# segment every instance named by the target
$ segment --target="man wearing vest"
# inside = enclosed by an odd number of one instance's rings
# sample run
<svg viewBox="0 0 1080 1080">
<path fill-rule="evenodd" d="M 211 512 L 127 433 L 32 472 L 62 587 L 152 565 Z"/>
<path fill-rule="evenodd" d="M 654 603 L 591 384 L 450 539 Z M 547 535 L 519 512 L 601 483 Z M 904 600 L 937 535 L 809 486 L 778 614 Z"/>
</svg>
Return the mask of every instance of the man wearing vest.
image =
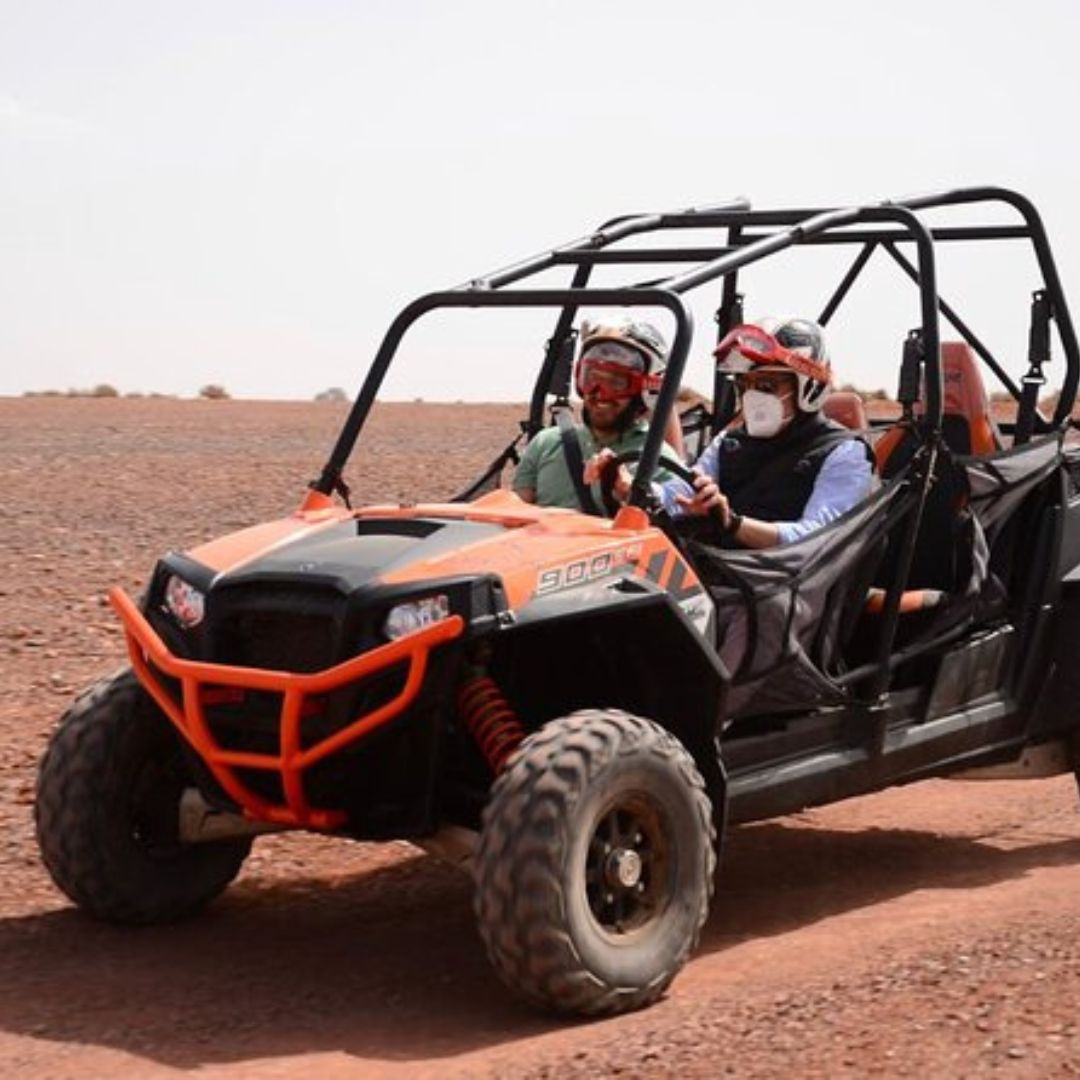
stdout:
<svg viewBox="0 0 1080 1080">
<path fill-rule="evenodd" d="M 742 423 L 730 426 L 713 440 L 696 463 L 697 478 L 693 487 L 677 478 L 655 485 L 660 502 L 671 515 L 704 515 L 715 511 L 722 521 L 721 544 L 757 549 L 794 542 L 843 515 L 871 493 L 874 483 L 869 447 L 850 431 L 822 417 L 819 412 L 831 375 L 822 328 L 810 320 L 765 318 L 755 324 L 736 327 L 721 342 L 714 353 L 720 370 L 734 376 Z M 614 487 L 621 497 L 629 488 L 629 477 L 621 475 Z M 589 463 L 588 474 L 602 466 L 603 454 Z"/>
<path fill-rule="evenodd" d="M 574 424 L 567 410 L 559 416 L 559 424 L 540 431 L 527 445 L 513 479 L 513 490 L 525 501 L 543 506 L 563 507 L 601 515 L 618 507 L 607 507 L 598 477 L 583 481 L 584 461 L 604 449 L 613 455 L 642 449 L 648 429 L 647 415 L 655 402 L 666 366 L 667 348 L 662 335 L 647 322 L 621 320 L 603 324 L 584 324 L 581 329 L 579 354 L 574 371 L 575 387 L 583 402 L 583 425 Z M 681 462 L 678 453 L 665 443 L 662 454 Z M 671 475 L 660 469 L 657 479 L 664 480 Z"/>
</svg>

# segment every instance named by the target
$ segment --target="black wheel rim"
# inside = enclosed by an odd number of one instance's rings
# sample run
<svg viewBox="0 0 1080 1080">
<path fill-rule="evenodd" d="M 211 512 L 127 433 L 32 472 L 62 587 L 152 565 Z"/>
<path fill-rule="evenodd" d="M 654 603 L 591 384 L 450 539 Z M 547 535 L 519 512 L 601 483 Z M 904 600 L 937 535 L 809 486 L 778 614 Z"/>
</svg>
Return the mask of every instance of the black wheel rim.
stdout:
<svg viewBox="0 0 1080 1080">
<path fill-rule="evenodd" d="M 671 844 L 660 811 L 654 801 L 643 795 L 629 795 L 608 805 L 596 820 L 586 854 L 585 883 L 589 908 L 597 924 L 606 934 L 617 937 L 639 931 L 657 918 L 667 906 L 670 892 Z"/>
</svg>

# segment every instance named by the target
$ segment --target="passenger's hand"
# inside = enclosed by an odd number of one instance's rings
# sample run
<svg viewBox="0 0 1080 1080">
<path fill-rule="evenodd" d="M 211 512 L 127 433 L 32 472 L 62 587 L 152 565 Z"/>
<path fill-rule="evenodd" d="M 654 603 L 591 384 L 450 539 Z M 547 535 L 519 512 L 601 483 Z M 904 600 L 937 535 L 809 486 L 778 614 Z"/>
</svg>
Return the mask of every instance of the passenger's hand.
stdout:
<svg viewBox="0 0 1080 1080">
<path fill-rule="evenodd" d="M 611 468 L 616 455 L 614 451 L 605 447 L 586 461 L 583 472 L 583 479 L 586 485 L 590 485 L 601 480 L 607 469 Z M 624 502 L 628 498 L 632 479 L 630 472 L 625 465 L 619 465 L 612 488 L 612 492 L 617 501 Z"/>
<path fill-rule="evenodd" d="M 674 499 L 688 515 L 701 516 L 715 512 L 722 520 L 725 528 L 729 520 L 730 510 L 727 498 L 721 493 L 715 481 L 695 468 L 694 492 L 692 496 L 676 494 Z"/>
</svg>

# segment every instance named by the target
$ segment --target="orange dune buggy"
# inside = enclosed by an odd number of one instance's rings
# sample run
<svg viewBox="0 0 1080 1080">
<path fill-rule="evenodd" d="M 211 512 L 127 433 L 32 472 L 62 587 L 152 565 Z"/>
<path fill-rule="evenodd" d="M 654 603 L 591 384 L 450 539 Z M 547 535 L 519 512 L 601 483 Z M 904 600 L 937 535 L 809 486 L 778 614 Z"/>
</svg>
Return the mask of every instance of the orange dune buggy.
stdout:
<svg viewBox="0 0 1080 1080">
<path fill-rule="evenodd" d="M 59 887 L 87 912 L 110 921 L 151 924 L 192 913 L 219 894 L 237 873 L 258 832 L 296 828 L 367 840 L 406 838 L 472 868 L 479 928 L 498 974 L 529 1001 L 567 1013 L 624 1011 L 658 999 L 690 955 L 708 913 L 720 836 L 732 825 L 936 775 L 1043 775 L 1076 767 L 1072 633 L 1080 618 L 1073 577 L 1080 562 L 1080 461 L 1064 443 L 1080 367 L 1073 327 L 1042 224 L 1032 205 L 1015 193 L 987 187 L 855 208 L 754 211 L 745 203 L 615 219 L 581 240 L 408 306 L 391 326 L 328 461 L 295 513 L 160 560 L 139 603 L 115 589 L 110 598 L 125 628 L 130 667 L 87 691 L 64 716 L 41 765 L 35 815 L 42 856 Z M 783 251 L 851 244 L 856 256 L 819 315 L 827 324 L 873 255 L 895 261 L 914 289 L 921 319 L 901 343 L 899 418 L 875 437 L 885 483 L 863 506 L 799 542 L 768 551 L 727 550 L 669 520 L 654 506 L 651 483 L 694 333 L 687 292 L 716 285 L 720 334 L 741 321 L 740 274 Z M 575 320 L 590 307 L 661 308 L 675 326 L 668 368 L 627 504 L 611 519 L 528 505 L 497 485 L 513 445 L 455 502 L 350 508 L 342 474 L 404 333 L 433 309 L 552 308 L 558 315 L 539 365 L 524 434 L 531 437 L 568 397 Z M 1026 371 L 1017 383 L 936 290 L 935 253 L 945 243 L 1029 244 L 1036 264 Z M 985 393 L 954 394 L 953 378 L 970 378 L 976 355 L 1016 398 L 1015 420 L 998 428 L 955 403 L 985 400 Z M 712 411 L 687 422 L 689 436 L 715 435 L 732 416 L 732 389 L 718 375 Z M 1055 325 L 1066 363 L 1053 415 L 1038 403 Z M 1005 224 L 930 225 L 926 214 L 1001 208 L 1017 219 Z M 719 650 L 736 622 L 747 636 L 744 657 L 729 671 Z M 564 288 L 527 288 L 530 278 L 565 267 L 572 279 Z M 629 284 L 591 287 L 595 268 L 626 268 Z M 677 269 L 643 286 L 632 277 L 664 263 Z M 939 312 L 963 341 L 941 349 Z M 691 230 L 713 237 L 705 247 L 677 242 Z M 959 348 L 965 364 L 942 365 Z"/>
</svg>

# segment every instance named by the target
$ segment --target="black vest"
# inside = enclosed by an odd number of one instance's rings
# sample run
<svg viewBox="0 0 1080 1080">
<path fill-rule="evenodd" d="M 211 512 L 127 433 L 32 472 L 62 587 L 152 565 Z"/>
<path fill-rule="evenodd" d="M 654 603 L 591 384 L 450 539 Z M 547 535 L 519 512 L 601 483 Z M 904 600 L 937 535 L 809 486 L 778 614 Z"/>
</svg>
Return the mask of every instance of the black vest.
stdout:
<svg viewBox="0 0 1080 1080">
<path fill-rule="evenodd" d="M 739 514 L 766 521 L 793 521 L 801 518 L 825 459 L 840 443 L 856 437 L 849 429 L 813 413 L 803 415 L 777 436 L 770 438 L 754 438 L 741 429 L 724 434 L 718 453 L 718 472 L 720 488 L 728 498 L 732 509 Z"/>
</svg>

